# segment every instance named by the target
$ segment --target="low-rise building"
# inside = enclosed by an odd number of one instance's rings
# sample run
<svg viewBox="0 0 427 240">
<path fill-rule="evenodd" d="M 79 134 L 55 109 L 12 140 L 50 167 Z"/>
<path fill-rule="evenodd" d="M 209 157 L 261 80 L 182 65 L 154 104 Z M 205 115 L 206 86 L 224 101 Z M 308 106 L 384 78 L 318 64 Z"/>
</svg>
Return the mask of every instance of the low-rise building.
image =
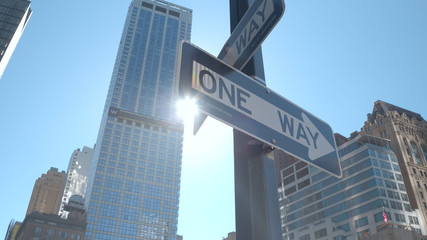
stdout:
<svg viewBox="0 0 427 240">
<path fill-rule="evenodd" d="M 62 218 L 56 214 L 48 214 L 37 212 L 32 212 L 31 214 L 27 215 L 16 235 L 16 240 L 34 240 L 38 239 L 49 240 L 85 240 L 85 235 L 87 222 L 86 217 L 86 213 L 84 209 L 84 199 L 80 196 L 71 196 L 67 205 L 65 206 L 65 210 L 69 212 L 67 220 Z"/>
</svg>

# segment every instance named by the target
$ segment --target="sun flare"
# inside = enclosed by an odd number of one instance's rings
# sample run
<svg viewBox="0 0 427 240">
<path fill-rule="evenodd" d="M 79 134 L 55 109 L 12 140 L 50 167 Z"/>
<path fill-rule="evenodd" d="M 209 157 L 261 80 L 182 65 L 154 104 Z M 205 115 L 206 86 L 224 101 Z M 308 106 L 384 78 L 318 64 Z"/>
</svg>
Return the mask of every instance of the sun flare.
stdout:
<svg viewBox="0 0 427 240">
<path fill-rule="evenodd" d="M 198 112 L 197 106 L 195 101 L 193 101 L 195 100 L 190 98 L 186 98 L 177 102 L 177 113 L 179 117 L 183 120 L 185 125 L 187 126 L 192 124 L 194 119 L 195 114 L 199 113 Z"/>
</svg>

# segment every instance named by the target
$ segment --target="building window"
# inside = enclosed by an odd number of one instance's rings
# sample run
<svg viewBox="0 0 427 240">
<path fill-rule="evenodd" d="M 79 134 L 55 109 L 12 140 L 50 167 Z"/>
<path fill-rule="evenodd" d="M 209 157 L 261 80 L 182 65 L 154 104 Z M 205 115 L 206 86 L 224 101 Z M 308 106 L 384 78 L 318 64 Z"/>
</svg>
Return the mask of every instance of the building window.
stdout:
<svg viewBox="0 0 427 240">
<path fill-rule="evenodd" d="M 384 222 L 383 211 L 379 212 L 374 215 L 375 222 Z M 386 211 L 387 220 L 389 221 L 393 220 L 392 219 L 390 214 L 391 213 Z"/>
<path fill-rule="evenodd" d="M 170 10 L 169 9 L 169 14 L 176 17 L 180 17 L 180 13 Z"/>
<path fill-rule="evenodd" d="M 74 234 L 71 234 L 70 240 L 80 240 L 80 234 L 76 233 L 72 233 Z"/>
<path fill-rule="evenodd" d="M 54 240 L 55 234 L 55 230 L 53 229 L 47 229 L 46 232 L 46 240 Z"/>
<path fill-rule="evenodd" d="M 153 9 L 153 4 L 148 3 L 144 2 L 142 2 L 142 6 L 148 8 Z"/>
<path fill-rule="evenodd" d="M 379 212 L 374 215 L 375 222 L 379 222 L 384 221 L 382 214 L 382 212 Z"/>
<path fill-rule="evenodd" d="M 394 216 L 395 214 L 395 221 L 400 222 L 407 222 L 405 220 L 405 216 L 402 214 L 395 213 Z"/>
<path fill-rule="evenodd" d="M 411 141 L 410 144 L 411 149 L 413 157 L 414 157 L 417 164 L 420 165 L 422 164 L 421 159 L 421 157 L 418 150 L 416 143 Z"/>
<path fill-rule="evenodd" d="M 323 237 L 327 236 L 327 232 L 326 228 L 323 228 L 323 229 L 316 231 L 315 230 L 314 236 L 315 234 L 315 239 L 319 239 Z"/>
<path fill-rule="evenodd" d="M 293 173 L 294 171 L 294 167 L 293 165 L 291 166 L 286 169 L 282 170 L 282 178 L 283 178 Z"/>
<path fill-rule="evenodd" d="M 417 181 L 417 184 L 418 188 L 421 188 L 419 181 Z"/>
<path fill-rule="evenodd" d="M 420 225 L 419 224 L 419 222 L 417 217 L 409 216 L 408 216 L 410 224 Z"/>
<path fill-rule="evenodd" d="M 310 179 L 307 179 L 302 182 L 298 184 L 298 188 L 299 190 L 309 185 L 310 185 Z"/>
<path fill-rule="evenodd" d="M 283 185 L 285 186 L 295 181 L 295 175 L 292 175 L 288 177 L 283 180 Z"/>
<path fill-rule="evenodd" d="M 365 217 L 357 220 L 355 220 L 355 227 L 357 228 L 368 225 L 369 224 L 368 219 L 369 218 Z"/>
<path fill-rule="evenodd" d="M 285 196 L 288 196 L 296 191 L 296 186 L 293 186 L 287 189 L 285 189 Z"/>
<path fill-rule="evenodd" d="M 427 162 L 427 150 L 425 146 L 423 144 L 421 147 L 425 162 L 426 160 Z"/>
<path fill-rule="evenodd" d="M 36 226 L 33 231 L 33 232 L 32 236 L 35 237 L 40 237 L 42 230 L 42 229 L 43 228 L 39 227 Z"/>
<path fill-rule="evenodd" d="M 59 231 L 58 238 L 60 240 L 67 240 L 68 234 L 68 232 L 64 231 L 60 230 L 62 231 Z"/>
<path fill-rule="evenodd" d="M 401 197 L 403 201 L 409 201 L 408 196 L 406 194 L 402 193 L 401 192 Z"/>
<path fill-rule="evenodd" d="M 402 204 L 399 202 L 391 201 L 390 199 L 390 207 L 393 209 L 399 210 L 403 210 Z"/>
<path fill-rule="evenodd" d="M 337 227 L 337 230 L 342 230 L 346 232 L 349 232 L 350 230 L 350 224 L 348 223 L 345 224 Z"/>
<path fill-rule="evenodd" d="M 303 177 L 304 176 L 308 175 L 309 173 L 308 168 L 305 168 L 301 170 L 302 171 L 297 172 L 297 179 L 299 179 Z"/>
<path fill-rule="evenodd" d="M 420 197 L 424 199 L 424 197 L 423 192 L 418 192 L 420 193 Z"/>
<path fill-rule="evenodd" d="M 306 235 L 301 236 L 300 235 L 299 240 L 310 240 L 310 234 L 306 234 Z"/>
<path fill-rule="evenodd" d="M 297 171 L 301 169 L 306 166 L 308 165 L 304 162 L 300 161 L 296 164 L 295 165 Z"/>
<path fill-rule="evenodd" d="M 163 13 L 166 13 L 166 9 L 162 7 L 158 6 L 157 7 L 156 5 L 155 10 Z"/>
</svg>

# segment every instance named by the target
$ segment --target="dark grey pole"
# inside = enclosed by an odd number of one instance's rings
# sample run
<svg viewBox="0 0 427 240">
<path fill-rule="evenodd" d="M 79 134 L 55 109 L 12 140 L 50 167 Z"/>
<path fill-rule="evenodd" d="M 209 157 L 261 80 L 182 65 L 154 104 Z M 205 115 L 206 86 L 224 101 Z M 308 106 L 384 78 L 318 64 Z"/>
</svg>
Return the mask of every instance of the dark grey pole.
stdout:
<svg viewBox="0 0 427 240">
<path fill-rule="evenodd" d="M 234 130 L 234 144 L 235 204 L 236 226 L 236 240 L 278 240 L 282 238 L 278 197 L 274 159 L 271 149 L 260 142 L 241 132 Z M 261 47 L 254 56 L 242 70 L 246 74 L 260 80 L 265 84 L 265 80 Z M 230 23 L 232 32 L 252 2 L 251 0 L 230 0 Z"/>
</svg>

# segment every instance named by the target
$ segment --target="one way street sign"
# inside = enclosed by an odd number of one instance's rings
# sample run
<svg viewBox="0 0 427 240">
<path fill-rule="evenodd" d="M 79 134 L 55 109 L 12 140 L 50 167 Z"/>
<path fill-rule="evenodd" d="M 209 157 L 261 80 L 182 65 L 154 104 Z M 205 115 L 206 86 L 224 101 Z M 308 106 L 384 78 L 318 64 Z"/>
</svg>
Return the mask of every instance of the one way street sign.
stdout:
<svg viewBox="0 0 427 240">
<path fill-rule="evenodd" d="M 238 69 L 242 69 L 251 58 L 283 15 L 285 10 L 284 0 L 255 0 L 251 5 L 242 18 L 223 47 L 218 57 L 220 59 L 232 66 Z M 195 115 L 193 134 L 195 135 L 205 120 L 207 115 L 201 114 Z"/>
<path fill-rule="evenodd" d="M 282 150 L 308 163 L 316 166 L 338 177 L 342 175 L 333 132 L 329 125 L 303 109 L 249 77 L 220 60 L 187 42 L 182 42 L 178 84 L 178 93 L 181 98 L 189 96 L 197 99 L 198 106 L 200 111 L 237 129 L 259 140 Z"/>
<path fill-rule="evenodd" d="M 251 58 L 283 15 L 285 8 L 284 0 L 255 0 L 247 11 L 234 30 L 222 49 L 218 57 L 230 65 L 238 69 L 242 69 Z"/>
</svg>

